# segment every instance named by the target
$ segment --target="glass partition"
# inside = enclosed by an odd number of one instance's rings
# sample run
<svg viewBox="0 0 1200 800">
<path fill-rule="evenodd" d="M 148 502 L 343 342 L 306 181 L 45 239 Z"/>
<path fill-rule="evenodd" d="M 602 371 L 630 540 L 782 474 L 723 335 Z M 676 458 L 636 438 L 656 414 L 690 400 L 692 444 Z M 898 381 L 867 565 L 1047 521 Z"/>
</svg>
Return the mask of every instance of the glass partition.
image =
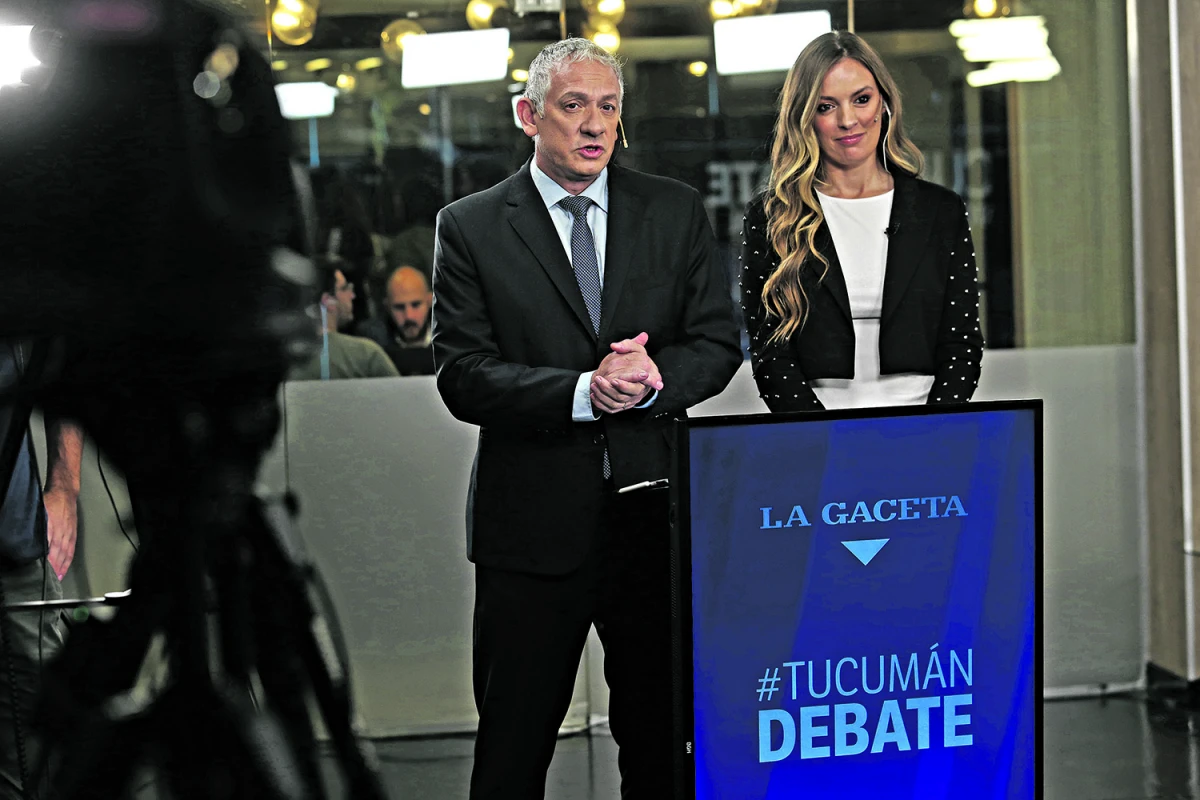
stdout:
<svg viewBox="0 0 1200 800">
<path fill-rule="evenodd" d="M 853 27 L 879 51 L 901 87 L 909 133 L 926 156 L 925 178 L 952 188 L 967 199 L 981 277 L 983 325 L 988 348 L 1126 344 L 1134 338 L 1129 126 L 1124 4 L 1108 0 L 1039 0 L 1001 2 L 859 0 L 854 6 Z M 397 19 L 430 32 L 467 29 L 466 4 L 325 0 L 310 41 L 293 48 L 274 38 L 270 51 L 280 82 L 319 81 L 339 89 L 332 116 L 292 122 L 300 156 L 310 166 L 322 213 L 322 248 L 345 259 L 356 291 L 355 320 L 386 319 L 388 277 L 400 266 L 431 270 L 434 215 L 444 204 L 492 185 L 517 170 L 533 148 L 515 123 L 514 104 L 532 57 L 565 28 L 572 35 L 588 30 L 588 14 L 569 1 L 564 14 L 533 10 L 520 15 L 502 3 L 491 23 L 508 25 L 511 38 L 510 74 L 504 80 L 408 90 L 401 85 L 402 61 L 391 60 L 379 34 Z M 628 145 L 614 157 L 626 166 L 683 180 L 702 193 L 733 284 L 742 208 L 764 184 L 771 133 L 784 71 L 718 76 L 714 59 L 713 12 L 725 7 L 692 0 L 627 0 L 617 28 L 627 87 L 624 117 Z M 1057 62 L 1057 73 L 1035 80 L 1001 69 L 1007 62 L 968 61 L 956 27 L 995 6 L 995 18 L 1039 18 L 1045 46 Z M 783 1 L 774 12 L 825 10 L 837 29 L 851 24 L 849 3 Z"/>
</svg>

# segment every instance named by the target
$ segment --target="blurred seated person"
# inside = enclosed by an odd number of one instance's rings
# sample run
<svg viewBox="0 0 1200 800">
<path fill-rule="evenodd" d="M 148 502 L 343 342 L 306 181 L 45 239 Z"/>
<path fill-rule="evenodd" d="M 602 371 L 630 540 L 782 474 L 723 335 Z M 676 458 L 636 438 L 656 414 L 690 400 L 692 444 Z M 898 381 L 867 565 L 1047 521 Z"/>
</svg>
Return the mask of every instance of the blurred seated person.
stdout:
<svg viewBox="0 0 1200 800">
<path fill-rule="evenodd" d="M 402 266 L 393 271 L 386 285 L 387 311 L 382 318 L 374 318 L 358 326 L 360 334 L 382 346 L 401 375 L 434 375 L 434 367 L 431 346 L 430 312 L 433 296 L 426 273 L 411 266 Z"/>
<path fill-rule="evenodd" d="M 344 262 L 337 258 L 319 257 L 315 260 L 318 277 L 318 289 L 320 293 L 319 310 L 321 314 L 322 346 L 310 361 L 292 371 L 291 380 L 319 380 L 354 378 L 398 377 L 398 372 L 382 348 L 370 339 L 340 333 L 338 329 L 353 318 L 353 303 L 355 296 L 353 284 L 347 281 L 342 268 Z"/>
<path fill-rule="evenodd" d="M 358 288 L 353 304 L 355 313 L 340 320 L 339 332 L 357 335 L 356 324 L 370 317 L 369 290 L 370 276 L 386 267 L 375 267 L 376 262 L 382 263 L 385 243 L 374 232 L 369 206 L 364 193 L 367 189 L 361 180 L 334 167 L 321 166 L 310 173 L 317 218 L 322 223 L 317 238 L 318 251 L 327 257 L 341 259 L 341 269 L 347 280 L 356 284 Z"/>
<path fill-rule="evenodd" d="M 414 267 L 428 275 L 432 274 L 433 253 L 436 234 L 431 216 L 431 222 L 411 223 L 393 237 L 389 243 L 383 273 L 378 275 L 373 286 L 379 290 L 379 296 L 386 295 L 386 283 L 396 270 L 404 266 Z M 438 208 L 433 208 L 431 213 L 436 214 Z"/>
</svg>

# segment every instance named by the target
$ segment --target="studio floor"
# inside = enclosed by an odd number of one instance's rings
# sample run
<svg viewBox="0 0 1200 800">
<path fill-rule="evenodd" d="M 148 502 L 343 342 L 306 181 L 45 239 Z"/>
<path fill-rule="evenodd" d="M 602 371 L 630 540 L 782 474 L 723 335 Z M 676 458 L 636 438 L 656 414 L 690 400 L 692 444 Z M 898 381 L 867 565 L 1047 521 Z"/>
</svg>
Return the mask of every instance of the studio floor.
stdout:
<svg viewBox="0 0 1200 800">
<path fill-rule="evenodd" d="M 1044 797 L 1048 800 L 1200 800 L 1200 713 L 1132 697 L 1048 702 L 1044 707 Z M 472 739 L 468 737 L 376 741 L 376 749 L 391 797 L 399 800 L 466 800 L 472 760 Z M 616 800 L 619 796 L 615 745 L 604 726 L 589 733 L 560 739 L 549 775 L 546 796 L 549 800 Z M 344 796 L 334 789 L 332 797 Z"/>
</svg>

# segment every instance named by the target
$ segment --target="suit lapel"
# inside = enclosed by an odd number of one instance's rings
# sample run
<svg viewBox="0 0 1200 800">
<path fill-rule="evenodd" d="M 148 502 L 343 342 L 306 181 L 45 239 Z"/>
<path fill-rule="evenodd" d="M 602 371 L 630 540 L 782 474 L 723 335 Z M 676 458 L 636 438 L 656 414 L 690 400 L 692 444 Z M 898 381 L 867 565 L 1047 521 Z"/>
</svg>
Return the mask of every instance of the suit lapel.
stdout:
<svg viewBox="0 0 1200 800">
<path fill-rule="evenodd" d="M 514 178 L 507 197 L 509 222 L 537 260 L 590 337 L 595 337 L 590 317 L 576 278 L 560 238 L 542 198 L 534 184 L 527 163 Z"/>
<path fill-rule="evenodd" d="M 605 341 L 626 281 L 631 269 L 632 259 L 646 220 L 644 215 L 645 201 L 630 188 L 627 172 L 621 168 L 610 165 L 608 173 L 608 206 L 601 317 L 601 340 Z"/>
<path fill-rule="evenodd" d="M 894 184 L 895 191 L 889 227 L 892 232 L 889 238 L 882 302 L 881 325 L 886 325 L 890 317 L 896 310 L 920 263 L 932 230 L 936 209 L 932 203 L 920 204 L 918 195 L 919 187 L 916 180 L 899 172 L 895 177 Z"/>
<path fill-rule="evenodd" d="M 829 259 L 829 267 L 821 283 L 822 287 L 830 293 L 839 309 L 848 321 L 853 325 L 853 319 L 848 294 L 848 289 L 837 252 L 827 222 L 823 221 L 817 232 L 815 242 L 816 250 Z M 819 261 L 814 263 L 814 269 L 820 270 Z"/>
</svg>

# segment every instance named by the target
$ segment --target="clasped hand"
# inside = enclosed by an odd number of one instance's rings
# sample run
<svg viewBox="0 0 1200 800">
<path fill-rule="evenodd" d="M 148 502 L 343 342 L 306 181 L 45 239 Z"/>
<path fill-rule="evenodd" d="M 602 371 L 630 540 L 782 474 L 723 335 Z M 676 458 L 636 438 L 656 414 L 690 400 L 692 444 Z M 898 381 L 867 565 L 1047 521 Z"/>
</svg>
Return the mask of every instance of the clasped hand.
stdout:
<svg viewBox="0 0 1200 800">
<path fill-rule="evenodd" d="M 610 344 L 612 352 L 604 358 L 594 373 L 590 385 L 590 395 L 593 406 L 604 413 L 617 413 L 634 407 L 643 402 L 651 390 L 663 390 L 663 381 L 657 367 L 647 353 L 648 333 L 642 332 L 635 337 Z"/>
</svg>

